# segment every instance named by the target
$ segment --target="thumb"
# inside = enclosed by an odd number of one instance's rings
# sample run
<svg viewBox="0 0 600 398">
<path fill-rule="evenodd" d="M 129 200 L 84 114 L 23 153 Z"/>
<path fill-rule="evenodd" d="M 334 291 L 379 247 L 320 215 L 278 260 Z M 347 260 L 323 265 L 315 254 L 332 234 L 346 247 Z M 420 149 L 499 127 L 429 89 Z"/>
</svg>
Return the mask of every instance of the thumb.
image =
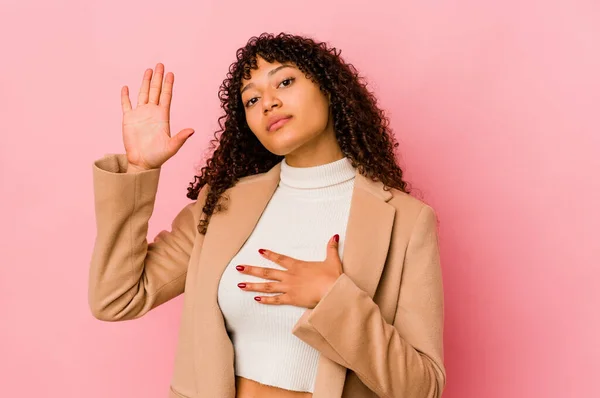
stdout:
<svg viewBox="0 0 600 398">
<path fill-rule="evenodd" d="M 172 149 L 176 152 L 180 149 L 190 136 L 194 134 L 194 130 L 190 128 L 186 129 L 182 129 L 178 134 L 171 138 L 171 141 Z"/>
<path fill-rule="evenodd" d="M 328 243 L 327 248 L 327 257 L 330 258 L 334 258 L 339 260 L 339 250 L 338 252 L 339 244 L 339 236 L 340 235 L 336 234 L 332 237 L 331 237 Z"/>
</svg>

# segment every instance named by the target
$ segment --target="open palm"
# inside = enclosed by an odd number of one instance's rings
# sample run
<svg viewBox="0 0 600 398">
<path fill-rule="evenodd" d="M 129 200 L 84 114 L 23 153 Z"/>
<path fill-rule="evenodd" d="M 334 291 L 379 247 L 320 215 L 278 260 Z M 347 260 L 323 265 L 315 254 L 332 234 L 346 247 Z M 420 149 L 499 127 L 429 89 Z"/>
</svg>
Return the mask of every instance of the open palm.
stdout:
<svg viewBox="0 0 600 398">
<path fill-rule="evenodd" d="M 133 110 L 129 97 L 129 91 L 127 86 L 123 86 L 121 90 L 121 102 L 123 113 L 123 122 L 122 126 L 124 146 L 129 164 L 137 168 L 146 170 L 159 167 L 175 154 L 182 147 L 185 142 L 195 131 L 190 128 L 182 130 L 175 136 L 171 138 L 170 127 L 170 110 L 174 80 L 174 74 L 170 71 L 166 76 L 163 83 L 164 65 L 158 62 L 155 73 L 152 69 L 147 69 L 144 73 L 142 84 L 139 93 L 136 107 Z"/>
</svg>

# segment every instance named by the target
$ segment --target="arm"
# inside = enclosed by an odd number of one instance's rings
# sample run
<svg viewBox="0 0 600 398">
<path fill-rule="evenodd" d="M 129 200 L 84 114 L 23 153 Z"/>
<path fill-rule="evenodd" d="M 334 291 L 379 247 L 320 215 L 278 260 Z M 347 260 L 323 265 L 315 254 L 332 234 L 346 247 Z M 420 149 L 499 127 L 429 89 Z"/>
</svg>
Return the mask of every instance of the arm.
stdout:
<svg viewBox="0 0 600 398">
<path fill-rule="evenodd" d="M 418 216 L 407 248 L 397 309 L 393 326 L 384 320 L 377 304 L 345 274 L 341 275 L 332 287 L 312 311 L 306 311 L 298 325 L 307 322 L 309 326 L 296 326 L 293 333 L 335 362 L 354 371 L 364 384 L 381 397 L 390 398 L 440 398 L 445 385 L 446 376 L 443 360 L 443 291 L 435 213 L 430 206 L 425 205 Z"/>
<path fill-rule="evenodd" d="M 170 231 L 162 230 L 150 244 L 147 240 L 148 222 L 153 211 L 158 184 L 160 168 L 134 173 L 126 173 L 128 163 L 125 155 L 118 154 L 106 156 L 94 162 L 93 171 L 97 233 L 89 269 L 88 302 L 92 313 L 96 318 L 107 321 L 119 321 L 139 318 L 155 307 L 183 293 L 189 260 L 197 233 L 197 221 L 193 211 L 196 202 L 188 204 L 180 211 L 172 222 Z"/>
</svg>

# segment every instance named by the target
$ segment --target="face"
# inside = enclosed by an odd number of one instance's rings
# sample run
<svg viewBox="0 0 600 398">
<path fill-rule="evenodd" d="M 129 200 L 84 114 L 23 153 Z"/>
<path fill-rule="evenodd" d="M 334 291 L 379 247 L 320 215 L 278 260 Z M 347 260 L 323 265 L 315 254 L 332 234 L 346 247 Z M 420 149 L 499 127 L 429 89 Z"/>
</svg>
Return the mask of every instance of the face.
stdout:
<svg viewBox="0 0 600 398">
<path fill-rule="evenodd" d="M 241 93 L 242 101 L 244 106 L 247 124 L 262 144 L 272 153 L 286 156 L 286 160 L 290 163 L 311 163 L 310 156 L 323 157 L 325 153 L 336 154 L 339 148 L 334 134 L 332 117 L 329 107 L 329 97 L 319 90 L 319 86 L 306 77 L 303 72 L 292 64 L 270 63 L 259 57 L 257 60 L 258 70 L 251 70 L 251 79 L 242 81 Z M 269 127 L 273 118 L 287 118 Z"/>
</svg>

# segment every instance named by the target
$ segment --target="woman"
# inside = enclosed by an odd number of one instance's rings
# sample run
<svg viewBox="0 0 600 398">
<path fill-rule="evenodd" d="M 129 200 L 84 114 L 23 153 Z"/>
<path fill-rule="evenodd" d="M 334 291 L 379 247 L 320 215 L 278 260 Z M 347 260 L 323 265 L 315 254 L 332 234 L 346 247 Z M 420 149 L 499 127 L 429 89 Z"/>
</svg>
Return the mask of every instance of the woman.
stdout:
<svg viewBox="0 0 600 398">
<path fill-rule="evenodd" d="M 93 163 L 97 233 L 90 269 L 89 302 L 94 317 L 108 321 L 135 319 L 185 291 L 184 306 L 169 397 L 288 398 L 440 397 L 445 385 L 442 342 L 443 295 L 434 209 L 410 195 L 394 156 L 395 143 L 386 118 L 352 66 L 343 62 L 336 50 L 301 36 L 262 34 L 240 49 L 219 94 L 224 112 L 221 136 L 212 141 L 212 156 L 188 189 L 191 202 L 173 219 L 171 231 L 162 230 L 150 244 L 146 238 L 162 165 L 178 151 L 194 131 L 186 128 L 171 138 L 169 116 L 174 76 L 159 63 L 154 71 L 146 69 L 135 109 L 131 106 L 127 85 L 121 89 L 125 154 L 109 154 Z"/>
</svg>

